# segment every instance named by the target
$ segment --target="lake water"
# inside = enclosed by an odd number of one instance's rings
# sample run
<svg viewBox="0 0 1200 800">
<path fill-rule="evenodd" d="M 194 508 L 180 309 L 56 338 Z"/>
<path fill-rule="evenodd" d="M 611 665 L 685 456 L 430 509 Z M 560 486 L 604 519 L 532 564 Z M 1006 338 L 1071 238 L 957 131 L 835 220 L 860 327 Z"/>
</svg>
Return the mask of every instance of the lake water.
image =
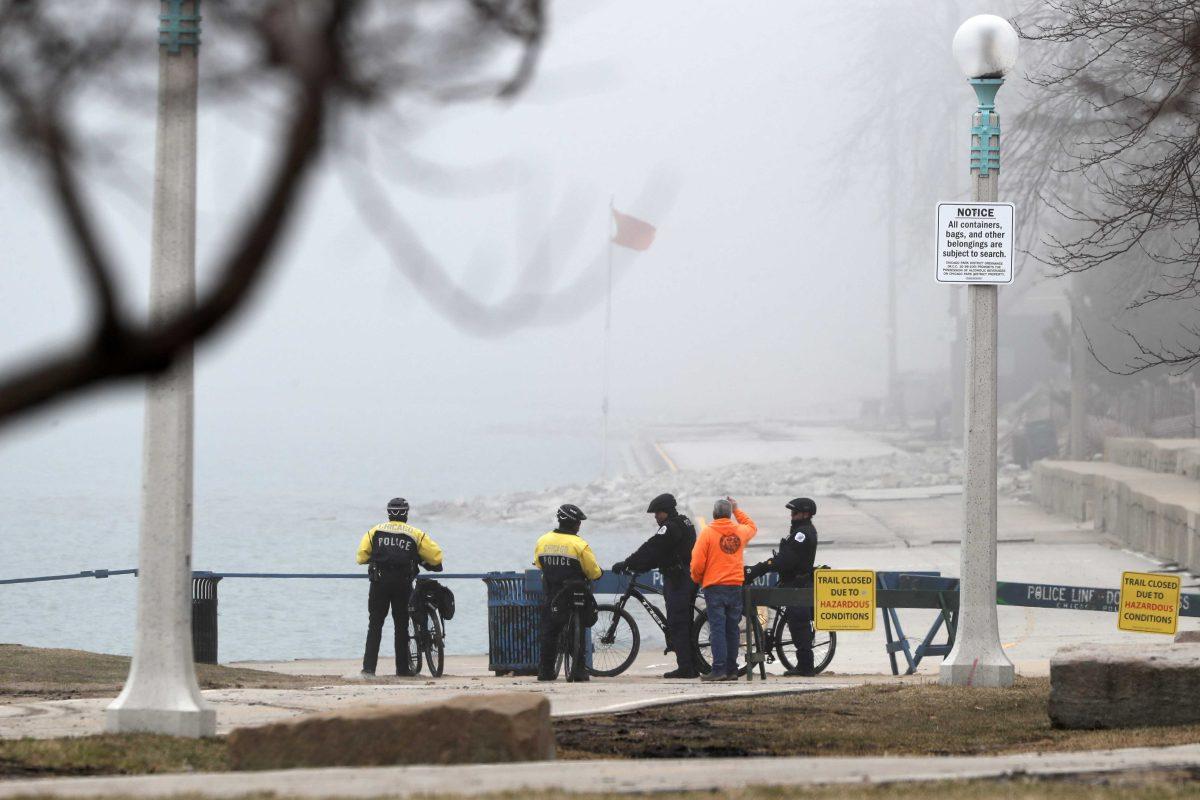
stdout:
<svg viewBox="0 0 1200 800">
<path fill-rule="evenodd" d="M 371 447 L 314 430 L 311 436 L 206 436 L 202 423 L 197 432 L 194 563 L 197 569 L 234 572 L 359 572 L 353 557 L 363 532 L 384 519 L 383 508 L 390 495 L 405 494 L 414 504 L 412 523 L 427 529 L 443 547 L 447 572 L 480 572 L 526 568 L 536 538 L 553 526 L 553 507 L 547 509 L 546 525 L 521 529 L 477 523 L 423 524 L 420 501 L 551 486 L 594 479 L 600 467 L 597 439 L 564 431 L 542 435 L 474 428 L 463 424 L 409 432 L 401 445 Z M 0 578 L 135 567 L 137 560 L 140 466 L 140 418 L 125 408 L 39 420 L 0 441 Z M 272 580 L 226 579 L 220 585 L 220 660 L 360 657 L 366 628 L 366 581 L 343 580 Z M 135 619 L 135 578 L 123 576 L 0 587 L 0 641 L 129 654 Z M 459 611 L 448 628 L 448 649 L 456 653 L 486 652 L 486 595 L 481 581 L 453 581 Z M 654 528 L 648 521 L 642 530 L 584 532 L 605 567 L 628 554 Z M 390 654 L 390 634 L 385 632 L 383 653 Z"/>
</svg>

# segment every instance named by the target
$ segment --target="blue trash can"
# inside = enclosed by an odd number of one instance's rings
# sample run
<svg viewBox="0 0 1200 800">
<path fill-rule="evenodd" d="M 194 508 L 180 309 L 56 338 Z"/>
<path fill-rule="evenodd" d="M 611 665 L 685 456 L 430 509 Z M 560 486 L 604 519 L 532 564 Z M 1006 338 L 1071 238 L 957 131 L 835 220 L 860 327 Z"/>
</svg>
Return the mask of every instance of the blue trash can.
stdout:
<svg viewBox="0 0 1200 800">
<path fill-rule="evenodd" d="M 489 668 L 497 675 L 536 675 L 540 651 L 539 640 L 540 609 L 543 599 L 542 592 L 526 586 L 525 575 L 517 572 L 491 573 L 483 579 L 487 587 L 488 595 Z"/>
<path fill-rule="evenodd" d="M 489 670 L 498 675 L 537 675 L 540 654 L 540 618 L 544 595 L 541 589 L 541 575 L 536 569 L 525 573 L 510 572 L 489 574 L 484 580 L 488 593 Z M 586 642 L 586 662 L 591 667 L 592 643 L 590 635 Z"/>
</svg>

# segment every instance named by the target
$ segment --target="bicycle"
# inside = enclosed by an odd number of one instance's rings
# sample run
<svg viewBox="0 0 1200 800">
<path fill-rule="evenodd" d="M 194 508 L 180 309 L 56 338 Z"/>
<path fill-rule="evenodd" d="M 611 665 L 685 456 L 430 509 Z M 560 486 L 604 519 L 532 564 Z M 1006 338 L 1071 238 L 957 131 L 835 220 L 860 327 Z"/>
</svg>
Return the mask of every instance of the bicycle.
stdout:
<svg viewBox="0 0 1200 800">
<path fill-rule="evenodd" d="M 589 604 L 590 590 L 586 583 L 573 581 L 565 584 L 560 591 L 560 595 L 569 592 L 569 617 L 559 634 L 556 651 L 555 677 L 562 673 L 569 682 L 578 681 L 590 671 L 586 664 L 586 637 L 590 628 L 583 623 L 583 613 Z"/>
<path fill-rule="evenodd" d="M 784 607 L 768 606 L 768 619 L 763 626 L 764 636 L 761 649 L 768 663 L 773 663 L 777 658 L 787 670 L 796 669 L 797 664 L 795 643 L 787 627 Z M 711 672 L 711 643 L 709 639 L 706 612 L 701 612 L 693 624 L 692 637 L 698 671 L 704 673 Z M 811 619 L 812 630 L 813 674 L 819 674 L 831 663 L 836 647 L 836 636 L 835 632 L 817 631 Z M 738 676 L 744 676 L 748 666 L 743 663 L 738 672 Z M 743 618 L 740 636 L 743 642 L 745 622 Z"/>
<path fill-rule="evenodd" d="M 626 671 L 636 658 L 640 648 L 640 631 L 636 622 L 625 607 L 631 598 L 639 601 L 651 619 L 666 636 L 667 626 L 666 616 L 640 590 L 657 593 L 652 586 L 637 583 L 636 576 L 632 576 L 625 591 L 614 604 L 598 604 L 599 618 L 594 628 L 600 635 L 593 634 L 592 666 L 588 669 L 592 675 L 600 677 L 614 677 Z M 693 619 L 697 612 L 693 605 Z"/>
<path fill-rule="evenodd" d="M 442 677 L 444 669 L 445 647 L 445 627 L 442 611 L 438 602 L 438 596 L 443 588 L 437 581 L 426 578 L 417 578 L 409 607 L 409 634 L 410 638 L 409 657 L 410 674 L 417 675 L 421 670 L 423 656 L 432 677 Z"/>
</svg>

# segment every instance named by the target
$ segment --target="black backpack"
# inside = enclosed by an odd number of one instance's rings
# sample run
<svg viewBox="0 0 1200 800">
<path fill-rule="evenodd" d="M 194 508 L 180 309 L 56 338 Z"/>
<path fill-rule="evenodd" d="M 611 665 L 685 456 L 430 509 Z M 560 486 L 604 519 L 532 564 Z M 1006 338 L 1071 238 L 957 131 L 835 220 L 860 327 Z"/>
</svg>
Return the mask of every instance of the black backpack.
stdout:
<svg viewBox="0 0 1200 800">
<path fill-rule="evenodd" d="M 575 606 L 576 596 L 580 594 L 584 595 L 584 604 L 580 615 L 583 626 L 590 628 L 598 621 L 598 606 L 587 582 L 583 581 L 568 581 L 556 594 L 551 600 L 550 613 L 556 624 L 563 624 Z"/>
<path fill-rule="evenodd" d="M 440 613 L 444 620 L 450 621 L 455 615 L 455 598 L 453 592 L 447 587 L 434 579 L 419 579 L 419 590 L 422 597 L 433 603 Z"/>
</svg>

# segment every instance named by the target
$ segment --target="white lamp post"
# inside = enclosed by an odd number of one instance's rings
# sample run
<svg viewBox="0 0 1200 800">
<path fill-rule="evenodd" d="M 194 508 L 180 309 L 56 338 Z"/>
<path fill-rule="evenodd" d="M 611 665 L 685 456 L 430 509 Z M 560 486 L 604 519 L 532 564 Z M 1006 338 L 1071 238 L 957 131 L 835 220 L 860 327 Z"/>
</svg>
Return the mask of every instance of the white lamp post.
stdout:
<svg viewBox="0 0 1200 800">
<path fill-rule="evenodd" d="M 142 512 L 140 523 L 137 626 L 131 670 L 121 694 L 107 709 L 107 729 L 112 732 L 150 732 L 193 737 L 215 735 L 215 712 L 202 699 L 194 672 L 191 630 L 193 426 L 193 364 L 191 352 L 181 355 L 172 367 L 148 380 L 144 430 Z M 151 269 L 151 318 L 166 316 L 195 302 L 196 117 L 200 34 L 200 0 L 161 0 L 159 11 L 160 28 L 159 83 Z"/>
<path fill-rule="evenodd" d="M 955 645 L 941 666 L 939 682 L 945 685 L 1008 686 L 1014 682 L 1014 669 L 999 641 L 996 601 L 997 507 L 997 285 L 969 285 L 968 296 L 965 437 L 964 526 L 961 549 L 959 614 Z M 996 202 L 998 193 L 1000 129 L 994 101 L 1005 76 L 1017 62 L 1018 36 L 1008 21 L 993 15 L 977 15 L 962 23 L 953 38 L 953 54 L 977 94 L 978 108 L 973 119 L 970 168 L 975 202 Z"/>
</svg>

